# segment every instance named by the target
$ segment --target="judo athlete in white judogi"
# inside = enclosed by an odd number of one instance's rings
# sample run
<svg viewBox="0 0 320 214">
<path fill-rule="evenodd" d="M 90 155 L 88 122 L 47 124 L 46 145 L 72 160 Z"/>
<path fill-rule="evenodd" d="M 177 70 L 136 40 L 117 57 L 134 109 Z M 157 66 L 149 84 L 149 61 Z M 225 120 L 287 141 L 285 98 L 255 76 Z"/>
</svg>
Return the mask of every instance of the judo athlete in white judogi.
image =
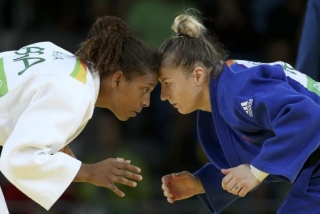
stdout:
<svg viewBox="0 0 320 214">
<path fill-rule="evenodd" d="M 48 210 L 53 205 L 72 182 L 88 182 L 98 186 L 107 187 L 123 198 L 124 193 L 115 186 L 115 182 L 134 187 L 138 184 L 130 179 L 138 181 L 142 179 L 139 168 L 130 164 L 130 161 L 119 158 L 110 158 L 94 164 L 85 164 L 75 158 L 67 146 L 83 129 L 92 116 L 95 106 L 99 107 L 108 108 L 121 120 L 126 120 L 130 117 L 133 117 L 145 107 L 149 106 L 150 94 L 157 82 L 157 69 L 151 66 L 155 66 L 156 58 L 155 54 L 138 39 L 127 34 L 127 26 L 120 19 L 113 17 L 105 17 L 97 20 L 97 27 L 94 27 L 86 43 L 82 44 L 78 51 L 79 57 L 49 42 L 42 42 L 26 46 L 18 50 L 0 53 L 0 144 L 3 148 L 0 160 L 0 170 L 9 181 L 30 198 Z M 127 74 L 132 70 L 124 71 L 123 64 L 128 64 L 125 59 L 133 57 L 135 63 L 145 67 L 135 67 L 130 66 L 141 73 Z M 9 213 L 2 193 L 0 190 L 0 213 L 5 214 Z M 108 58 L 103 56 L 108 51 L 113 52 L 113 58 L 108 63 Z M 119 43 L 112 43 L 108 38 L 118 37 Z M 108 39 L 100 40 L 99 44 L 94 42 L 100 36 Z M 94 46 L 101 48 L 100 54 L 90 53 L 98 50 Z M 127 52 L 126 48 L 136 47 L 135 51 Z M 107 64 L 111 67 L 101 67 L 101 62 Z M 90 49 L 88 45 L 91 41 Z"/>
</svg>

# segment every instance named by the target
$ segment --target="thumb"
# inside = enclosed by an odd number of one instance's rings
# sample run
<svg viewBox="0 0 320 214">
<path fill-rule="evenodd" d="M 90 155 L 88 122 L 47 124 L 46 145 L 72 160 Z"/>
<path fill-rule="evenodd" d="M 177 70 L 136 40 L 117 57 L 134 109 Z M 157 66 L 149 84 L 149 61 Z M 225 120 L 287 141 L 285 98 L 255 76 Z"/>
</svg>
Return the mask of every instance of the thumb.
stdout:
<svg viewBox="0 0 320 214">
<path fill-rule="evenodd" d="M 185 171 L 181 172 L 180 172 L 172 174 L 173 177 L 177 179 L 181 179 L 189 177 L 189 173 Z"/>
<path fill-rule="evenodd" d="M 225 175 L 226 175 L 231 172 L 234 168 L 229 168 L 227 169 L 221 169 L 221 172 Z"/>
</svg>

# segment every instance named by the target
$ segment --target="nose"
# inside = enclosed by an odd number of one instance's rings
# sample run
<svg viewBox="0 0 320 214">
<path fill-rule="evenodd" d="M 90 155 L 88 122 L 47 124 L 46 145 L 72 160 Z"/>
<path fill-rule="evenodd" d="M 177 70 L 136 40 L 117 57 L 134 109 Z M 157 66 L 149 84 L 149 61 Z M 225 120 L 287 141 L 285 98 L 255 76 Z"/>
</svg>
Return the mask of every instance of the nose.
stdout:
<svg viewBox="0 0 320 214">
<path fill-rule="evenodd" d="M 168 96 L 164 88 L 165 87 L 161 87 L 161 92 L 160 99 L 163 101 L 168 100 Z"/>
<path fill-rule="evenodd" d="M 144 100 L 143 102 L 142 100 L 141 107 L 145 108 L 143 107 L 149 107 L 150 105 L 150 99 L 147 99 L 147 101 Z"/>
</svg>

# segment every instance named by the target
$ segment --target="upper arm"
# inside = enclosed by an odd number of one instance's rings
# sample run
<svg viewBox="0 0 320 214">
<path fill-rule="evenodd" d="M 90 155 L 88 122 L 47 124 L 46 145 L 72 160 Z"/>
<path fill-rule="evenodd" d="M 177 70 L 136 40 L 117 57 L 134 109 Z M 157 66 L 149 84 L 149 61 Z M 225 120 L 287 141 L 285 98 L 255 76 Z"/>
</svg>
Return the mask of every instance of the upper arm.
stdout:
<svg viewBox="0 0 320 214">
<path fill-rule="evenodd" d="M 6 164 L 12 164 L 16 166 L 28 164 L 37 164 L 39 158 L 44 162 L 51 157 L 43 155 L 53 154 L 64 146 L 68 138 L 72 136 L 83 121 L 86 113 L 91 104 L 91 100 L 86 88 L 83 84 L 69 77 L 58 76 L 48 77 L 39 77 L 33 82 L 34 86 L 27 90 L 30 93 L 32 93 L 31 101 L 21 114 L 17 120 L 13 130 L 9 137 L 6 141 L 2 153 L 2 159 L 7 159 Z M 33 163 L 27 163 L 20 158 L 24 156 Z M 20 156 L 16 159 L 13 159 L 12 156 Z M 19 160 L 23 161 L 20 163 L 16 162 Z M 11 112 L 13 115 L 15 112 Z"/>
</svg>

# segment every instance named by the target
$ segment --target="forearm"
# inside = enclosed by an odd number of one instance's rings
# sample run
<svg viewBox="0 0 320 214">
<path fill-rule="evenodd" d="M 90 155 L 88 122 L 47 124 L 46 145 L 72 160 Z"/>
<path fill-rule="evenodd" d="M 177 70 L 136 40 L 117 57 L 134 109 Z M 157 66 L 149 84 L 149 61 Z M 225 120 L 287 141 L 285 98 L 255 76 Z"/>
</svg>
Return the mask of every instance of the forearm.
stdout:
<svg viewBox="0 0 320 214">
<path fill-rule="evenodd" d="M 81 166 L 73 181 L 74 182 L 89 182 L 90 174 L 90 166 L 89 164 L 81 163 Z"/>
</svg>

